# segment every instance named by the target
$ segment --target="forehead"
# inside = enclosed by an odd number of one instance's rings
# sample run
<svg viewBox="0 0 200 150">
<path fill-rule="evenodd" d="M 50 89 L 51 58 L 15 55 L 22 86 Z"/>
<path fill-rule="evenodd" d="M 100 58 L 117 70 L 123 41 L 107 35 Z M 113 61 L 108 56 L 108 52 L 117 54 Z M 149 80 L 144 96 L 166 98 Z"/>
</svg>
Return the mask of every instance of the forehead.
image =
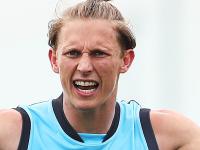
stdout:
<svg viewBox="0 0 200 150">
<path fill-rule="evenodd" d="M 67 31 L 74 29 L 75 30 L 82 30 L 83 28 L 87 28 L 87 32 L 89 30 L 94 32 L 96 31 L 100 31 L 104 33 L 107 32 L 115 32 L 114 29 L 114 24 L 110 21 L 102 19 L 70 19 L 72 20 L 67 20 L 65 21 L 63 26 L 61 30 L 65 30 L 66 32 L 67 28 L 71 28 Z"/>
<path fill-rule="evenodd" d="M 88 40 L 92 42 L 93 41 L 94 43 L 94 39 L 97 42 L 106 42 L 104 41 L 110 42 L 108 41 L 118 43 L 117 40 L 117 36 L 116 32 L 114 28 L 114 24 L 111 22 L 106 20 L 96 19 L 84 19 L 86 20 L 80 19 L 75 19 L 73 20 L 67 20 L 64 24 L 60 31 L 59 37 L 58 38 L 60 42 L 63 42 L 63 40 L 68 41 L 78 40 L 82 40 L 86 41 Z"/>
</svg>

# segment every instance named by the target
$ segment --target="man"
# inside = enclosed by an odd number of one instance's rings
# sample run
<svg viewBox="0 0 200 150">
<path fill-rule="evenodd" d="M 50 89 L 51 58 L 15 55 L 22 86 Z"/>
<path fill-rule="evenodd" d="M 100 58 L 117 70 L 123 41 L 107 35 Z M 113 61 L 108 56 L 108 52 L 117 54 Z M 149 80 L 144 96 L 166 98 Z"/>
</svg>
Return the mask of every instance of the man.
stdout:
<svg viewBox="0 0 200 150">
<path fill-rule="evenodd" d="M 200 128 L 194 123 L 180 114 L 166 110 L 161 110 L 157 111 L 146 109 L 142 109 L 135 101 L 125 102 L 116 102 L 118 79 L 121 73 L 125 73 L 129 68 L 134 58 L 134 49 L 136 45 L 135 40 L 131 32 L 127 26 L 120 12 L 115 7 L 105 0 L 88 0 L 64 11 L 63 16 L 50 22 L 49 29 L 49 42 L 50 48 L 49 53 L 49 57 L 53 71 L 59 74 L 61 82 L 63 88 L 63 92 L 60 97 L 56 99 L 27 106 L 21 106 L 14 109 L 0 111 L 0 149 L 3 150 L 27 149 L 32 150 L 46 149 L 53 150 L 76 149 L 85 150 L 111 150 L 119 150 L 123 149 L 128 150 L 159 150 L 200 150 Z"/>
</svg>

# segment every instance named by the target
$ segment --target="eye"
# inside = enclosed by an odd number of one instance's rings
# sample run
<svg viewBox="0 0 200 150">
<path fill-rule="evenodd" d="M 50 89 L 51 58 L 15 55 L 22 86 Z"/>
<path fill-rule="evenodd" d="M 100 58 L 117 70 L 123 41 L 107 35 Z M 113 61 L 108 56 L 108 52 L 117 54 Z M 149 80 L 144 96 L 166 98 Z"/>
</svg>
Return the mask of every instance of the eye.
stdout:
<svg viewBox="0 0 200 150">
<path fill-rule="evenodd" d="M 81 52 L 79 50 L 73 49 L 68 51 L 64 54 L 67 56 L 71 58 L 76 58 L 81 56 Z"/>
<path fill-rule="evenodd" d="M 105 57 L 109 55 L 101 50 L 94 50 L 90 52 L 90 56 L 95 57 Z"/>
</svg>

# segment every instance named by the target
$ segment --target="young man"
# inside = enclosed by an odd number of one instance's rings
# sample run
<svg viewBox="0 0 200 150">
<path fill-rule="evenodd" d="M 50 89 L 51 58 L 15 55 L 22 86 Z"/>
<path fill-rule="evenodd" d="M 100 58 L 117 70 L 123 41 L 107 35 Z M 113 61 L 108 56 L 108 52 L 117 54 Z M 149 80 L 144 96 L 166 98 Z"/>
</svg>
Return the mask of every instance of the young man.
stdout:
<svg viewBox="0 0 200 150">
<path fill-rule="evenodd" d="M 61 150 L 68 149 L 91 150 L 119 150 L 123 149 L 128 150 L 177 150 L 200 150 L 200 128 L 191 121 L 178 113 L 165 110 L 156 111 L 147 109 L 142 109 L 135 101 L 125 102 L 116 102 L 118 79 L 121 73 L 125 73 L 129 68 L 134 58 L 134 49 L 136 45 L 135 40 L 130 30 L 127 26 L 120 12 L 112 5 L 109 2 L 101 0 L 88 0 L 68 9 L 64 12 L 62 17 L 54 20 L 50 22 L 49 31 L 49 42 L 50 48 L 49 53 L 49 57 L 53 71 L 59 74 L 61 82 L 63 88 L 63 92 L 59 98 L 52 100 L 28 106 L 21 106 L 15 109 L 5 110 L 1 110 L 0 115 L 0 150 L 9 150 L 24 149 L 35 150 L 44 149 Z"/>
</svg>

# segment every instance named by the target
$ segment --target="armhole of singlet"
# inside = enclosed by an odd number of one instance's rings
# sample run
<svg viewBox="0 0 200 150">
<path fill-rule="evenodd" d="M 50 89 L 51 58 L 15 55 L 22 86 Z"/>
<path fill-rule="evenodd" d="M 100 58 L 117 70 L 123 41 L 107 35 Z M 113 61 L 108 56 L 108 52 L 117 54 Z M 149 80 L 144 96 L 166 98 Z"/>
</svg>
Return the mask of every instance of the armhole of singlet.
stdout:
<svg viewBox="0 0 200 150">
<path fill-rule="evenodd" d="M 12 109 L 14 109 L 20 113 L 22 117 L 22 128 L 21 135 L 18 147 L 18 150 L 26 150 L 28 149 L 28 145 L 29 141 L 30 133 L 31 124 L 30 119 L 28 114 L 23 108 L 19 107 L 15 108 Z"/>
<path fill-rule="evenodd" d="M 140 108 L 139 117 L 140 115 L 140 120 L 142 128 L 149 150 L 159 150 L 158 146 L 153 130 L 151 123 L 150 116 L 150 109 L 142 108 L 141 110 Z"/>
</svg>

